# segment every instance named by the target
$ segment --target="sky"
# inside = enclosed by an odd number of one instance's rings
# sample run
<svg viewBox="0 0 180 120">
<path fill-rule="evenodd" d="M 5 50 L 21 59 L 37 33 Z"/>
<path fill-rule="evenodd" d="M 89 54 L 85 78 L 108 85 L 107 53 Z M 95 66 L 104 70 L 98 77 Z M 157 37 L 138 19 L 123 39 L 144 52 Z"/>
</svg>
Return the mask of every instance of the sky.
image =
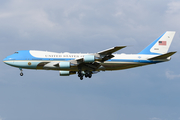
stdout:
<svg viewBox="0 0 180 120">
<path fill-rule="evenodd" d="M 180 21 L 180 1 L 178 0 L 93 0 L 90 1 L 82 0 L 6 0 L 0 0 L 0 60 L 1 58 L 0 67 L 0 120 L 47 120 L 51 119 L 56 120 L 132 120 L 180 120 L 180 72 L 179 68 L 180 62 Z M 12 54 L 16 51 L 21 50 L 42 50 L 56 52 L 89 53 L 94 53 L 116 46 L 128 45 L 129 46 L 117 52 L 118 53 L 134 54 L 138 53 L 166 31 L 177 31 L 169 51 L 178 51 L 172 57 L 171 61 L 153 65 L 118 71 L 107 71 L 96 74 L 90 79 L 85 79 L 81 81 L 76 75 L 65 77 L 59 76 L 59 71 L 23 70 L 24 76 L 21 78 L 19 69 L 8 66 L 3 63 L 3 59 L 7 56 Z"/>
</svg>

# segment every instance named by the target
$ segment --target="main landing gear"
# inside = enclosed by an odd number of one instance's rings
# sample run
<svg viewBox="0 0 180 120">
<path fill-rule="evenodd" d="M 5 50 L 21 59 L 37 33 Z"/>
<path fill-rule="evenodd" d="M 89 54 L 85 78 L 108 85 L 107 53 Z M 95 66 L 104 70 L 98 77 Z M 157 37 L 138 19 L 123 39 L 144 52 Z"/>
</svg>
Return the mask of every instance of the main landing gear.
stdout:
<svg viewBox="0 0 180 120">
<path fill-rule="evenodd" d="M 78 77 L 80 77 L 80 80 L 83 80 L 83 77 L 84 75 L 80 69 L 78 72 Z"/>
<path fill-rule="evenodd" d="M 20 71 L 20 76 L 23 76 L 22 68 L 19 68 L 21 72 Z"/>
<path fill-rule="evenodd" d="M 86 79 L 87 77 L 91 78 L 92 76 L 92 72 L 90 71 L 86 71 L 85 74 Z"/>
<path fill-rule="evenodd" d="M 80 77 L 80 80 L 83 80 L 83 77 L 84 75 L 87 79 L 87 77 L 91 78 L 92 76 L 92 72 L 90 71 L 83 71 L 79 70 L 78 73 L 78 77 Z"/>
</svg>

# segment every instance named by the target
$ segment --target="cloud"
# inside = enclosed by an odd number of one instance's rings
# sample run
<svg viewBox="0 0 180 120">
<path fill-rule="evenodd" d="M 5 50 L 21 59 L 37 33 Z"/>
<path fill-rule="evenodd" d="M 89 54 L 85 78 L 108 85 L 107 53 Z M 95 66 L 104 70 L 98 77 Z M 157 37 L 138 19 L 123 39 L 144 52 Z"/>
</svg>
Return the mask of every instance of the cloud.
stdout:
<svg viewBox="0 0 180 120">
<path fill-rule="evenodd" d="M 178 31 L 176 30 L 180 30 L 180 24 L 178 20 L 180 19 L 180 2 L 178 1 L 173 1 L 171 3 L 170 1 L 167 5 L 167 8 L 166 13 L 164 19 L 165 17 L 165 21 L 166 27 L 168 27 L 170 29 Z"/>
<path fill-rule="evenodd" d="M 0 120 L 5 120 L 5 119 L 0 116 Z"/>
<path fill-rule="evenodd" d="M 167 78 L 172 80 L 173 79 L 180 78 L 180 74 L 174 74 L 174 72 L 169 70 L 166 71 L 166 76 Z"/>
<path fill-rule="evenodd" d="M 162 120 L 162 119 L 154 117 L 152 118 L 149 119 L 151 120 Z"/>
<path fill-rule="evenodd" d="M 174 2 L 170 2 L 168 5 L 168 8 L 166 12 L 169 14 L 179 14 L 180 12 L 180 1 L 172 1 Z"/>
<path fill-rule="evenodd" d="M 32 43 L 40 44 L 45 43 L 44 46 L 48 51 L 49 44 L 54 45 L 51 50 L 55 49 L 59 50 L 61 48 L 70 51 L 78 48 L 79 50 L 74 52 L 81 52 L 85 47 L 87 51 L 93 50 L 91 46 L 97 47 L 99 51 L 116 45 L 126 45 L 143 44 L 145 38 L 148 40 L 147 32 L 154 31 L 152 32 L 158 31 L 159 33 L 154 39 L 164 32 L 158 29 L 154 29 L 157 25 L 161 26 L 163 18 L 159 15 L 164 13 L 159 11 L 163 11 L 159 8 L 163 5 L 158 6 L 158 11 L 153 10 L 150 9 L 156 8 L 156 4 L 153 4 L 152 1 L 148 3 L 145 2 L 136 0 L 125 1 L 121 0 L 105 1 L 99 0 L 85 1 L 79 0 L 75 1 L 71 0 L 65 1 L 52 0 L 51 2 L 39 0 L 37 1 L 32 1 L 28 0 L 26 1 L 19 0 L 7 2 L 4 8 L 0 8 L 0 16 L 1 24 L 0 22 L 1 37 L 6 38 L 10 35 L 12 37 L 11 41 L 21 42 L 26 41 L 30 42 L 28 45 Z M 76 41 L 76 46 L 72 45 L 72 41 Z M 108 43 L 101 47 L 99 43 Z M 135 51 L 136 53 L 141 51 L 142 48 L 136 47 L 140 50 Z M 13 42 L 3 40 L 8 42 L 8 44 Z M 63 47 L 68 45 L 69 48 Z M 25 47 L 21 49 L 28 48 L 23 45 Z M 150 40 L 146 45 L 150 43 Z M 33 49 L 37 47 L 35 45 Z M 96 50 L 91 52 L 97 52 Z M 44 49 L 38 47 L 40 49 Z M 47 42 L 52 41 L 49 43 Z"/>
</svg>

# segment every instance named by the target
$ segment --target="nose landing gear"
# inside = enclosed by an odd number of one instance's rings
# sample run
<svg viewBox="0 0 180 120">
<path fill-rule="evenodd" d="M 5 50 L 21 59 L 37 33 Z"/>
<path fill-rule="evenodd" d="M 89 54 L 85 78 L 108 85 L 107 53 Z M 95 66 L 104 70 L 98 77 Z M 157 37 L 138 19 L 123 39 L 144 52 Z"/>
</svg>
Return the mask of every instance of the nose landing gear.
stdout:
<svg viewBox="0 0 180 120">
<path fill-rule="evenodd" d="M 23 73 L 21 71 L 20 76 L 23 76 Z"/>
<path fill-rule="evenodd" d="M 20 76 L 23 76 L 22 68 L 19 68 L 21 72 L 20 71 Z"/>
</svg>

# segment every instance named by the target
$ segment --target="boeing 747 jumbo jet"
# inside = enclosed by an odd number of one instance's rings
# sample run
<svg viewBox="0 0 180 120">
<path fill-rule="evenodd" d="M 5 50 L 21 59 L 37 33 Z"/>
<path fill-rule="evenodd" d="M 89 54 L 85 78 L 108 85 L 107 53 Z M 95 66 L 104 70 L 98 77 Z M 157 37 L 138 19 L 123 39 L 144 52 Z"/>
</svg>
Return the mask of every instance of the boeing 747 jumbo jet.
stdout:
<svg viewBox="0 0 180 120">
<path fill-rule="evenodd" d="M 23 76 L 22 69 L 30 69 L 51 70 L 58 70 L 61 77 L 62 76 L 67 76 L 72 75 L 77 73 L 81 80 L 83 80 L 83 76 L 91 78 L 93 74 L 97 73 L 101 71 L 107 71 L 118 70 L 127 69 L 131 68 L 136 67 L 164 62 L 168 61 L 170 60 L 172 55 L 176 53 L 177 52 L 168 52 L 168 50 L 174 37 L 175 33 L 174 31 L 167 31 L 161 36 L 153 42 L 147 47 L 139 53 L 137 54 L 112 54 L 119 50 L 126 47 L 127 46 L 118 46 L 92 54 L 88 54 L 66 53 L 68 52 L 62 53 L 58 53 L 45 51 L 27 50 L 18 51 L 11 55 L 6 57 L 6 58 L 2 61 L 8 65 L 19 68 L 21 72 L 20 75 Z"/>
</svg>

